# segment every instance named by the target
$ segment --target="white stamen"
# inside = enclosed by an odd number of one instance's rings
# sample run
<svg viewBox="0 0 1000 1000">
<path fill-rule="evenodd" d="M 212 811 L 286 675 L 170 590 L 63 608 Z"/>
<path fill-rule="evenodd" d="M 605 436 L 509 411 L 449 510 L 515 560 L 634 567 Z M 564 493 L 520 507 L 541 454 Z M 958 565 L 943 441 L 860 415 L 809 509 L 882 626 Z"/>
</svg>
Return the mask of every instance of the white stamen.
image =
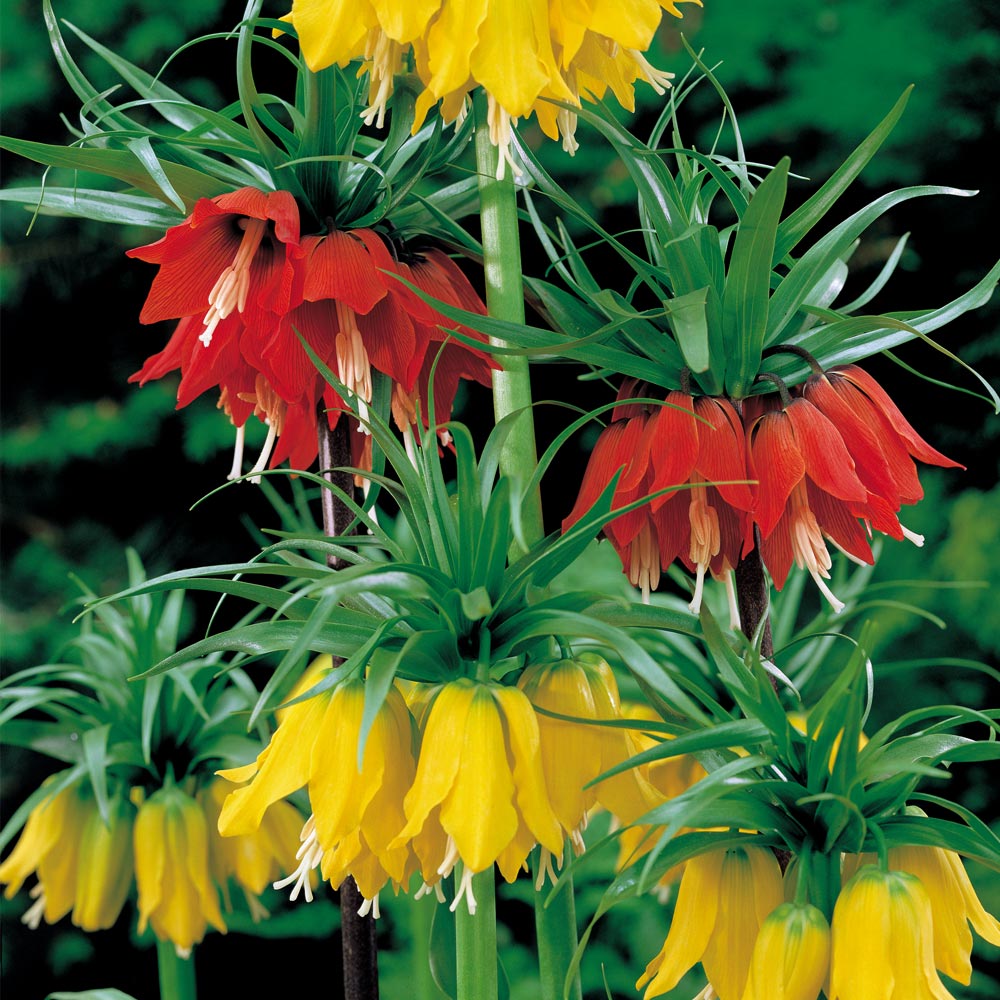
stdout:
<svg viewBox="0 0 1000 1000">
<path fill-rule="evenodd" d="M 810 566 L 808 569 L 818 588 L 830 604 L 834 612 L 838 614 L 844 609 L 845 604 L 838 599 L 833 593 L 821 575 Z"/>
<path fill-rule="evenodd" d="M 446 844 L 446 854 L 441 864 L 437 870 L 438 874 L 445 878 L 449 876 L 460 858 L 458 849 L 453 837 L 449 834 Z"/>
<path fill-rule="evenodd" d="M 547 877 L 554 886 L 557 880 L 557 875 L 553 865 L 553 857 L 550 851 L 543 847 L 540 852 L 538 870 L 535 882 L 535 888 L 539 893 L 543 888 Z"/>
<path fill-rule="evenodd" d="M 512 119 L 509 113 L 499 106 L 492 94 L 488 96 L 488 125 L 492 144 L 497 147 L 499 154 L 496 178 L 499 182 L 504 179 L 507 165 L 511 167 L 513 176 L 516 180 L 522 176 L 522 171 L 513 158 L 511 151 L 512 129 L 517 123 L 517 119 Z"/>
<path fill-rule="evenodd" d="M 273 883 L 272 888 L 280 890 L 294 883 L 289 899 L 295 902 L 301 891 L 307 902 L 312 902 L 313 896 L 309 873 L 320 865 L 323 855 L 323 851 L 318 842 L 316 833 L 314 816 L 310 815 L 303 827 L 300 835 L 301 845 L 295 856 L 300 863 L 294 872 L 286 878 Z"/>
<path fill-rule="evenodd" d="M 358 916 L 365 917 L 370 911 L 374 920 L 380 919 L 379 898 L 379 894 L 377 893 L 370 899 L 364 898 L 361 906 L 357 912 Z"/>
<path fill-rule="evenodd" d="M 248 295 L 251 263 L 266 230 L 266 221 L 257 219 L 247 219 L 241 242 L 232 264 L 222 271 L 208 296 L 209 308 L 203 319 L 205 329 L 198 338 L 206 348 L 210 346 L 214 332 L 220 320 L 229 316 L 235 307 L 242 314 Z"/>
<path fill-rule="evenodd" d="M 858 566 L 865 567 L 869 565 L 868 563 L 847 551 L 832 538 L 828 535 L 824 534 L 824 538 L 831 544 L 846 558 L 851 562 Z"/>
<path fill-rule="evenodd" d="M 233 461 L 231 469 L 226 478 L 230 481 L 236 480 L 242 476 L 242 468 L 245 440 L 245 424 L 236 428 L 236 437 L 235 441 Z"/>
<path fill-rule="evenodd" d="M 251 918 L 254 923 L 258 923 L 270 916 L 269 912 L 254 894 L 244 888 L 243 892 L 245 900 L 249 909 Z"/>
<path fill-rule="evenodd" d="M 43 885 L 40 882 L 31 889 L 29 894 L 35 901 L 21 917 L 21 922 L 31 929 L 36 930 L 40 924 L 43 916 L 46 904 L 46 898 Z"/>
<path fill-rule="evenodd" d="M 724 573 L 722 578 L 725 586 L 729 610 L 730 620 L 730 629 L 734 631 L 741 631 L 741 621 L 733 572 L 729 570 Z"/>
<path fill-rule="evenodd" d="M 266 469 L 270 455 L 277 438 L 277 431 L 275 426 L 271 421 L 267 421 L 268 431 L 265 442 L 259 457 L 250 471 L 249 483 L 259 484 L 262 478 L 260 474 Z"/>
<path fill-rule="evenodd" d="M 369 62 L 367 66 L 370 81 L 369 92 L 369 107 L 359 114 L 367 126 L 371 126 L 374 122 L 379 129 L 383 128 L 387 105 L 393 91 L 393 80 L 395 72 L 401 68 L 402 46 L 388 37 L 380 28 L 370 30 L 365 55 Z M 362 71 L 367 67 L 362 66 Z"/>
<path fill-rule="evenodd" d="M 463 872 L 455 898 L 449 908 L 451 912 L 455 912 L 463 896 L 465 896 L 468 912 L 470 916 L 475 914 L 477 907 L 477 903 L 474 897 L 472 888 L 473 872 L 467 866 L 463 868 Z"/>
<path fill-rule="evenodd" d="M 658 95 L 664 95 L 671 84 L 674 74 L 669 72 L 660 70 L 650 64 L 645 58 L 642 53 L 635 49 L 624 49 L 625 54 L 634 61 L 638 68 L 639 75 L 643 77 L 653 88 Z"/>
<path fill-rule="evenodd" d="M 689 610 L 694 614 L 700 614 L 703 595 L 706 566 L 704 563 L 697 563 L 696 581 L 694 595 L 688 605 Z"/>
<path fill-rule="evenodd" d="M 912 531 L 904 526 L 900 525 L 905 538 L 918 547 L 923 547 L 925 541 L 925 537 Z"/>
<path fill-rule="evenodd" d="M 185 961 L 189 959 L 191 955 L 192 949 L 191 947 L 182 947 L 175 944 L 175 952 L 178 958 Z"/>
<path fill-rule="evenodd" d="M 582 829 L 586 827 L 587 821 L 586 816 L 580 827 L 570 832 L 570 839 L 574 854 L 579 857 L 586 851 L 586 845 L 582 833 Z"/>
<path fill-rule="evenodd" d="M 562 139 L 562 147 L 571 157 L 581 147 L 575 137 L 578 121 L 578 113 L 565 109 L 560 109 L 557 115 L 557 127 Z"/>
<path fill-rule="evenodd" d="M 427 895 L 433 894 L 439 903 L 444 903 L 446 900 L 440 881 L 430 885 L 424 881 L 421 886 L 414 895 L 415 900 L 420 899 Z"/>
</svg>

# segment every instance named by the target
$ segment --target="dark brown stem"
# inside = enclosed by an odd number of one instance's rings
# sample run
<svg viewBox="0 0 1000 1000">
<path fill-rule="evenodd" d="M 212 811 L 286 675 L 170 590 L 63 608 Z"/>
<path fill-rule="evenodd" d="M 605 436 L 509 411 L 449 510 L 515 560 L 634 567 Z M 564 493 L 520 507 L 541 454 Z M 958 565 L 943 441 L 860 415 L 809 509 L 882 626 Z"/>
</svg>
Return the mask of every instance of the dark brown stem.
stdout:
<svg viewBox="0 0 1000 1000">
<path fill-rule="evenodd" d="M 364 901 L 353 877 L 348 876 L 341 885 L 339 892 L 345 1000 L 379 1000 L 378 959 L 375 922 L 371 912 L 361 917 L 358 912 Z M 320 404 L 317 414 L 320 474 L 349 497 L 353 495 L 354 483 L 352 474 L 339 470 L 351 464 L 349 415 L 342 414 L 334 429 L 330 429 L 326 413 Z M 324 535 L 331 537 L 341 536 L 347 533 L 353 521 L 353 514 L 336 492 L 324 489 L 321 498 Z M 332 554 L 327 561 L 331 569 L 339 569 L 343 562 Z"/>
<path fill-rule="evenodd" d="M 773 644 L 771 626 L 768 616 L 769 598 L 769 589 L 760 555 L 759 544 L 759 533 L 755 527 L 755 548 L 739 561 L 735 569 L 735 583 L 742 631 L 752 641 L 763 620 L 763 631 L 761 637 L 761 656 L 770 660 L 773 656 Z"/>
</svg>

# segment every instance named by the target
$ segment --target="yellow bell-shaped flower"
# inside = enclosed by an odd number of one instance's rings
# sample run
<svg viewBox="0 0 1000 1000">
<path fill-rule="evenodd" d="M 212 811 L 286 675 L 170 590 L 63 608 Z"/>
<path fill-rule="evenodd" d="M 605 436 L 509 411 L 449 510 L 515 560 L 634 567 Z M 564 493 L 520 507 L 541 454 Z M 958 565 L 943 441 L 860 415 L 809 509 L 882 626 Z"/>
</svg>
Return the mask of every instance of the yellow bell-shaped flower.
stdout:
<svg viewBox="0 0 1000 1000">
<path fill-rule="evenodd" d="M 266 812 L 259 827 L 253 832 L 237 837 L 223 837 L 218 834 L 218 823 L 224 801 L 231 791 L 231 784 L 221 779 L 216 779 L 200 790 L 196 797 L 205 813 L 209 836 L 209 854 L 212 877 L 221 890 L 227 909 L 231 909 L 228 892 L 229 879 L 233 879 L 241 887 L 254 920 L 267 915 L 258 898 L 270 884 L 291 870 L 290 862 L 298 850 L 303 817 L 295 807 L 285 801 L 276 802 Z"/>
<path fill-rule="evenodd" d="M 934 920 L 929 896 L 918 878 L 902 871 L 884 871 L 874 865 L 865 865 L 851 878 L 840 892 L 833 914 L 830 1000 L 954 1000 L 942 983 L 934 966 Z"/>
<path fill-rule="evenodd" d="M 589 813 L 597 803 L 627 824 L 656 805 L 661 799 L 638 769 L 632 768 L 587 787 L 596 777 L 634 756 L 639 749 L 630 730 L 596 723 L 620 721 L 622 717 L 618 687 L 611 667 L 598 654 L 587 651 L 573 657 L 533 664 L 523 672 L 517 684 L 536 708 L 581 720 L 573 722 L 537 713 L 542 765 L 551 808 L 578 851 L 583 849 L 582 831 Z"/>
<path fill-rule="evenodd" d="M 114 795 L 109 802 L 109 817 L 106 825 L 95 805 L 79 835 L 71 828 L 65 832 L 70 839 L 79 836 L 80 843 L 74 906 L 71 917 L 72 923 L 86 931 L 94 931 L 111 927 L 120 914 L 133 883 L 133 828 L 136 810 L 124 795 Z"/>
<path fill-rule="evenodd" d="M 626 107 L 632 106 L 632 82 L 644 77 L 660 92 L 671 76 L 654 69 L 642 54 L 651 43 L 664 11 L 680 18 L 678 3 L 698 0 L 460 0 L 294 0 L 287 19 L 295 25 L 304 59 L 313 71 L 363 56 L 369 76 L 369 104 L 365 121 L 381 124 L 396 74 L 403 69 L 407 51 L 412 48 L 414 66 L 424 88 L 417 101 L 415 131 L 430 108 L 439 103 L 446 122 L 465 116 L 470 92 L 480 86 L 488 96 L 490 136 L 501 149 L 500 170 L 510 159 L 511 126 L 519 118 L 537 112 L 542 127 L 553 139 L 562 133 L 567 150 L 574 151 L 575 114 L 546 103 L 546 97 L 579 106 L 581 99 L 601 99 L 609 86 Z"/>
<path fill-rule="evenodd" d="M 81 831 L 97 808 L 92 796 L 82 783 L 77 782 L 44 800 L 31 811 L 15 848 L 0 867 L 0 882 L 6 883 L 5 896 L 9 899 L 17 893 L 27 877 L 35 872 L 38 881 L 30 893 L 35 901 L 21 919 L 34 929 L 43 918 L 49 923 L 54 923 L 72 910 L 76 901 L 77 879 L 80 861 Z"/>
<path fill-rule="evenodd" d="M 223 804 L 218 829 L 226 837 L 248 835 L 258 829 L 268 808 L 302 786 L 307 786 L 313 814 L 308 830 L 303 829 L 296 885 L 304 890 L 307 874 L 329 854 L 328 869 L 351 874 L 351 861 L 370 852 L 393 880 L 402 884 L 412 863 L 409 846 L 391 843 L 404 825 L 403 800 L 411 785 L 416 768 L 411 745 L 411 717 L 397 688 L 391 687 L 368 733 L 360 769 L 357 763 L 365 696 L 364 680 L 347 680 L 329 691 L 287 708 L 271 741 L 251 766 L 218 772 L 229 781 L 250 783 L 232 792 Z"/>
<path fill-rule="evenodd" d="M 139 933 L 151 926 L 158 940 L 173 942 L 177 955 L 187 959 L 193 946 L 201 941 L 209 924 L 224 934 L 227 930 L 220 909 L 218 891 L 209 871 L 209 833 L 204 813 L 198 802 L 175 785 L 171 784 L 156 791 L 140 805 L 134 828 L 135 871 L 138 890 Z"/>
<path fill-rule="evenodd" d="M 819 908 L 806 904 L 782 903 L 764 920 L 753 948 L 749 976 L 742 1000 L 817 1000 L 829 971 L 831 928 Z"/>
<path fill-rule="evenodd" d="M 701 961 L 710 986 L 721 1000 L 740 1000 L 747 982 L 755 942 L 766 919 L 783 901 L 782 874 L 774 853 L 754 845 L 707 852 L 686 862 L 668 935 L 659 954 L 653 958 L 636 984 L 638 990 L 646 986 L 644 998 L 659 996 L 674 988 L 687 971 Z"/>
<path fill-rule="evenodd" d="M 548 800 L 540 759 L 540 741 L 537 717 L 525 694 L 516 688 L 462 678 L 443 685 L 427 714 L 414 783 L 405 798 L 406 824 L 393 844 L 405 845 L 431 830 L 430 842 L 440 844 L 437 827 L 446 834 L 445 853 L 436 872 L 444 877 L 461 859 L 464 868 L 455 903 L 464 897 L 471 912 L 476 905 L 471 893 L 471 876 L 499 861 L 505 878 L 512 881 L 536 841 L 557 856 L 561 854 L 564 834 Z"/>
</svg>

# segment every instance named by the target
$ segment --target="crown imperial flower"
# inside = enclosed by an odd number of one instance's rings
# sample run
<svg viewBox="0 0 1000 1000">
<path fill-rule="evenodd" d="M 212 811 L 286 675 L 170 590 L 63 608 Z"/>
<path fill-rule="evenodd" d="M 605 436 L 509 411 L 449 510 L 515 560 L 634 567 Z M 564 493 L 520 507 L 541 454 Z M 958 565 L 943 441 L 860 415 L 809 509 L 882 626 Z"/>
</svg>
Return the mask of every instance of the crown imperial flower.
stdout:
<svg viewBox="0 0 1000 1000">
<path fill-rule="evenodd" d="M 830 927 L 821 910 L 808 904 L 782 903 L 763 922 L 754 945 L 748 980 L 741 1000 L 817 1000 L 829 970 L 830 942 Z"/>
</svg>

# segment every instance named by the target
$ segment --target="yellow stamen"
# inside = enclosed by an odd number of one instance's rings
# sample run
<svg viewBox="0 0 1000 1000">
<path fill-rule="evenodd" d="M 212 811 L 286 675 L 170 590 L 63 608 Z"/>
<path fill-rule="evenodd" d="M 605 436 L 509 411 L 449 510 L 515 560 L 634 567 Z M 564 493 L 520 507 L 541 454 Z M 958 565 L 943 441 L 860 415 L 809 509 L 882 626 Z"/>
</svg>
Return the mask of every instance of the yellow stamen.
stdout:
<svg viewBox="0 0 1000 1000">
<path fill-rule="evenodd" d="M 664 95 L 667 89 L 672 86 L 671 81 L 675 74 L 660 70 L 650 64 L 639 50 L 633 49 L 624 49 L 625 54 L 636 64 L 638 75 L 647 81 L 658 95 Z"/>
<path fill-rule="evenodd" d="M 367 126 L 375 124 L 378 129 L 383 129 L 387 105 L 393 91 L 394 75 L 401 70 L 403 47 L 388 37 L 381 29 L 376 27 L 369 31 L 365 55 L 368 62 L 360 68 L 359 74 L 367 69 L 370 81 L 369 92 L 369 106 L 360 115 Z"/>
<path fill-rule="evenodd" d="M 650 593 L 657 588 L 660 578 L 660 563 L 658 549 L 647 521 L 642 527 L 632 543 L 629 576 L 630 582 L 641 589 L 643 603 L 649 604 Z"/>
<path fill-rule="evenodd" d="M 517 123 L 517 119 L 512 119 L 509 113 L 499 106 L 493 95 L 488 95 L 488 123 L 491 142 L 497 147 L 499 154 L 496 178 L 499 181 L 504 179 L 508 163 L 515 179 L 522 177 L 522 172 L 514 160 L 511 153 L 512 129 Z"/>
</svg>

